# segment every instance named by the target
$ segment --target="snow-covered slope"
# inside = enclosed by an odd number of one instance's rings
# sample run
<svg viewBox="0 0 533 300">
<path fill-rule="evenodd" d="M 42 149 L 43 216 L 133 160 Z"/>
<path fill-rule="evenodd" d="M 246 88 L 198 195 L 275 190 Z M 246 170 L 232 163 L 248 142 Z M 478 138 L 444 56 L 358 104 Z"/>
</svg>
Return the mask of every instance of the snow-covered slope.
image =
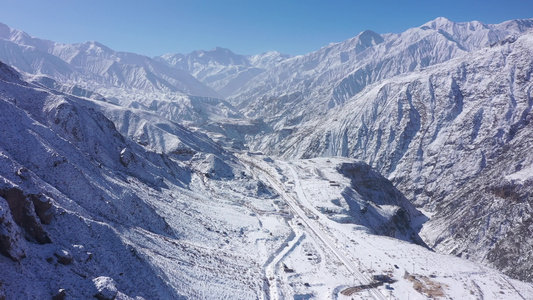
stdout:
<svg viewBox="0 0 533 300">
<path fill-rule="evenodd" d="M 70 299 L 87 299 L 99 293 L 112 292 L 113 280 L 119 293 L 151 299 L 173 299 L 196 297 L 202 293 L 241 299 L 257 298 L 263 294 L 261 266 L 289 233 L 282 218 L 267 214 L 255 215 L 254 210 L 270 211 L 269 191 L 256 181 L 245 177 L 234 160 L 215 146 L 195 145 L 201 152 L 194 153 L 185 163 L 157 153 L 144 150 L 142 146 L 123 137 L 103 114 L 85 105 L 87 100 L 78 99 L 22 81 L 15 72 L 1 63 L 0 88 L 1 124 L 0 163 L 2 222 L 0 226 L 2 252 L 10 257 L 0 256 L 2 293 L 9 299 L 46 299 L 64 289 Z M 245 248 L 260 239 L 263 252 L 251 256 Z M 193 133 L 183 130 L 174 137 L 195 137 Z M 209 180 L 207 176 L 214 178 L 232 178 L 231 185 L 223 181 Z M 235 273 L 243 274 L 236 279 Z M 10 213 L 16 223 L 11 222 Z"/>
<path fill-rule="evenodd" d="M 364 31 L 356 37 L 343 42 L 332 44 L 312 53 L 287 59 L 252 79 L 230 97 L 248 116 L 271 119 L 277 127 L 295 120 L 309 120 L 334 107 L 343 103 L 364 89 L 367 85 L 402 74 L 406 74 L 433 65 L 438 64 L 490 45 L 509 36 L 518 35 L 533 28 L 533 20 L 517 20 L 495 25 L 489 25 L 478 22 L 456 23 L 444 18 L 439 18 L 420 27 L 411 29 L 399 34 L 385 34 L 381 35 L 371 31 Z"/>
<path fill-rule="evenodd" d="M 427 238 L 438 249 L 460 255 L 468 255 L 459 249 L 476 248 L 468 256 L 479 261 L 494 262 L 501 260 L 493 253 L 498 243 L 505 243 L 506 238 L 527 238 L 520 227 L 529 223 L 531 198 L 526 190 L 519 193 L 524 202 L 514 203 L 512 209 L 519 209 L 524 215 L 516 220 L 511 211 L 506 212 L 501 210 L 508 205 L 507 201 L 494 200 L 490 210 L 479 215 L 479 222 L 471 223 L 471 219 L 451 218 L 449 214 L 461 214 L 472 211 L 468 209 L 455 210 L 458 203 L 475 205 L 480 196 L 470 192 L 472 186 L 482 187 L 488 194 L 494 187 L 510 181 L 505 176 L 528 166 L 520 160 L 528 160 L 531 154 L 525 153 L 523 157 L 513 155 L 520 144 L 531 146 L 530 127 L 532 101 L 531 94 L 532 86 L 530 78 L 533 71 L 533 34 L 528 33 L 432 67 L 372 84 L 338 108 L 332 109 L 322 117 L 294 126 L 288 125 L 273 133 L 257 136 L 255 142 L 256 148 L 288 157 L 309 157 L 339 155 L 359 158 L 367 162 L 393 181 L 402 192 L 417 205 L 436 212 L 436 222 L 441 226 L 433 228 Z M 454 228 L 467 226 L 470 234 L 458 238 Z M 499 219 L 517 221 L 513 226 L 500 226 Z M 526 264 L 519 267 L 530 273 L 533 265 Z M 507 254 L 517 260 L 523 256 L 519 253 Z M 529 244 L 525 241 L 519 248 L 527 249 Z M 494 173 L 492 177 L 483 175 L 490 170 Z M 499 218 L 492 218 L 491 214 L 498 214 Z M 486 238 L 487 243 L 479 243 Z"/>
<path fill-rule="evenodd" d="M 411 243 L 372 234 L 378 232 L 401 238 L 405 236 L 404 226 L 406 221 L 414 225 L 425 221 L 426 217 L 419 215 L 409 203 L 404 200 L 386 180 L 370 170 L 368 166 L 352 159 L 336 157 L 282 162 L 255 154 L 240 157 L 249 163 L 253 173 L 269 182 L 280 195 L 288 210 L 294 213 L 295 218 L 289 222 L 295 234 L 265 270 L 270 277 L 269 286 L 271 299 L 455 299 L 530 299 L 531 284 L 520 284 L 496 273 L 491 269 L 451 256 L 442 255 Z M 326 286 L 337 286 L 332 290 L 324 291 Z M 373 223 L 381 219 L 381 225 Z"/>
<path fill-rule="evenodd" d="M 135 98 L 139 93 L 132 94 L 131 98 L 118 104 L 99 94 L 76 86 L 61 84 L 51 78 L 40 75 L 41 76 L 27 76 L 32 83 L 42 88 L 63 92 L 80 98 L 78 102 L 102 112 L 114 123 L 118 131 L 123 135 L 152 151 L 184 158 L 191 156 L 198 152 L 225 153 L 221 146 L 215 143 L 206 136 L 200 133 L 194 133 L 182 125 L 196 126 L 200 125 L 208 127 L 212 120 L 227 119 L 238 116 L 238 112 L 227 109 L 232 107 L 221 99 L 190 96 L 173 93 L 167 95 L 161 94 L 157 100 L 146 101 L 152 93 Z M 119 89 L 114 90 L 123 96 L 131 94 Z M 179 120 L 179 124 L 170 120 Z"/>
<path fill-rule="evenodd" d="M 530 121 L 530 115 L 523 120 L 527 120 L 514 136 L 481 172 L 445 196 L 443 200 L 436 204 L 436 213 L 432 219 L 424 228 L 423 234 L 430 245 L 437 250 L 458 255 L 480 261 L 487 261 L 499 269 L 527 281 L 533 281 L 531 263 L 533 256 L 530 250 L 533 246 L 531 225 L 533 221 L 532 199 L 533 191 L 533 157 L 530 153 L 533 139 L 533 125 Z"/>
<path fill-rule="evenodd" d="M 417 231 L 416 222 L 420 215 L 393 186 L 363 163 L 345 159 L 319 160 L 285 163 L 252 154 L 235 157 L 223 150 L 203 135 L 198 135 L 148 112 L 112 105 L 99 99 L 79 98 L 21 80 L 19 74 L 4 64 L 0 64 L 0 243 L 2 275 L 0 279 L 0 297 L 8 299 L 182 299 L 226 299 L 333 298 L 364 297 L 368 293 L 381 300 L 394 288 L 396 297 L 418 299 L 438 294 L 465 299 L 501 295 L 502 300 L 533 295 L 533 286 L 510 279 L 494 270 L 431 252 L 425 248 L 394 239 L 375 236 L 373 232 L 410 240 Z M 153 135 L 161 135 L 161 130 L 195 151 L 186 156 L 148 151 L 161 143 Z M 146 122 L 143 128 L 148 134 L 143 146 L 129 139 L 130 133 L 139 129 L 138 122 Z M 374 280 L 375 288 L 366 287 L 374 274 L 392 277 L 387 286 Z M 309 212 L 309 216 L 300 215 L 288 208 L 295 204 Z M 317 187 L 324 184 L 331 188 L 331 193 L 323 193 Z M 290 196 L 281 189 L 294 188 L 295 196 Z M 425 281 L 422 285 L 415 282 L 418 277 Z M 302 225 L 304 219 L 314 230 Z M 104 114 L 115 120 L 114 125 Z"/>
</svg>

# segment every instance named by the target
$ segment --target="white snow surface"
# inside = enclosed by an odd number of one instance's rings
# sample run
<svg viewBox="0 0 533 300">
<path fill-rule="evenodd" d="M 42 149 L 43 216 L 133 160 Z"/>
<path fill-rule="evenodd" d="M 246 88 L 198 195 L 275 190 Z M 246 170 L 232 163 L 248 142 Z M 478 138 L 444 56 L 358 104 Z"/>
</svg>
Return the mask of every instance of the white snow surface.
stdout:
<svg viewBox="0 0 533 300">
<path fill-rule="evenodd" d="M 516 180 L 522 183 L 533 177 L 533 165 L 530 165 L 514 173 L 506 175 L 505 178 L 509 180 Z"/>
<path fill-rule="evenodd" d="M 336 221 L 317 210 L 317 206 L 331 204 L 331 197 L 340 197 L 341 191 L 333 192 L 324 192 L 323 186 L 327 186 L 333 181 L 350 186 L 349 179 L 334 171 L 340 165 L 354 160 L 336 157 L 284 162 L 273 161 L 269 163 L 259 157 L 251 157 L 244 159 L 250 161 L 256 175 L 267 177 L 287 202 L 293 201 L 300 213 L 294 212 L 295 216 L 290 222 L 295 234 L 276 263 L 279 271 L 271 271 L 270 287 L 275 299 L 390 299 L 426 299 L 430 298 L 447 299 L 529 299 L 531 290 L 531 285 L 512 280 L 495 270 L 454 257 L 435 253 L 423 247 L 395 239 L 372 234 L 368 227 Z M 347 288 L 370 283 L 373 275 L 389 274 L 396 282 L 373 289 L 365 290 L 349 296 L 339 293 Z"/>
</svg>

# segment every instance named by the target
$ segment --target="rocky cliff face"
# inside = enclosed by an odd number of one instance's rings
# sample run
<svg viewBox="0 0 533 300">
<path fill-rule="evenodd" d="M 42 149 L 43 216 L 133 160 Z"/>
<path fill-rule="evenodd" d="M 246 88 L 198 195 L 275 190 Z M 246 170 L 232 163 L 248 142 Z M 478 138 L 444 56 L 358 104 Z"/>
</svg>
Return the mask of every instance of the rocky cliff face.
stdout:
<svg viewBox="0 0 533 300">
<path fill-rule="evenodd" d="M 514 135 L 512 140 L 502 148 L 492 162 L 477 175 L 472 178 L 445 197 L 441 202 L 436 204 L 436 213 L 430 222 L 425 226 L 423 234 L 430 245 L 435 249 L 468 258 L 481 261 L 487 261 L 499 269 L 507 273 L 527 281 L 532 281 L 531 252 L 526 249 L 531 249 L 532 244 L 533 188 L 533 159 L 530 153 L 533 129 L 528 120 L 526 125 Z"/>
<path fill-rule="evenodd" d="M 495 25 L 488 25 L 477 22 L 455 23 L 443 18 L 439 18 L 420 27 L 410 29 L 400 34 L 388 34 L 380 35 L 371 31 L 366 31 L 349 40 L 327 46 L 313 53 L 284 60 L 244 85 L 230 97 L 235 103 L 240 104 L 247 115 L 255 117 L 273 118 L 278 125 L 303 114 L 304 120 L 313 118 L 325 111 L 343 103 L 371 84 L 385 79 L 419 70 L 426 67 L 444 62 L 495 43 L 509 36 L 518 35 L 531 29 L 533 25 L 532 20 L 520 21 L 511 21 Z M 299 94 L 301 99 L 285 104 L 284 96 Z M 281 112 L 261 109 L 266 105 L 283 107 Z"/>
<path fill-rule="evenodd" d="M 338 155 L 354 157 L 364 160 L 392 180 L 399 189 L 417 205 L 436 212 L 435 216 L 427 225 L 432 231 L 426 237 L 437 249 L 460 255 L 469 248 L 472 259 L 503 265 L 496 253 L 503 254 L 501 247 L 505 247 L 528 229 L 529 190 L 501 178 L 524 168 L 529 171 L 529 154 L 523 152 L 523 157 L 513 155 L 520 145 L 531 145 L 531 136 L 527 133 L 532 116 L 531 76 L 533 72 L 532 49 L 533 35 L 525 34 L 516 39 L 508 40 L 447 62 L 399 77 L 395 77 L 369 86 L 340 108 L 330 110 L 325 116 L 291 129 L 290 134 L 284 138 L 276 153 L 288 157 L 307 157 Z M 280 132 L 273 136 L 265 135 L 255 141 L 257 147 L 265 151 L 279 140 Z M 450 216 L 452 211 L 460 215 L 474 213 L 478 222 L 472 223 L 471 215 L 459 218 Z M 525 280 L 532 267 L 521 264 L 520 268 L 528 268 L 520 276 Z M 516 223 L 510 227 L 498 225 L 505 220 Z M 502 199 L 522 199 L 512 205 Z M 485 236 L 490 242 L 479 244 Z M 482 211 L 473 210 L 473 207 L 483 207 Z M 517 252 L 515 260 L 523 259 Z M 481 198 L 486 205 L 478 205 Z M 506 252 L 505 259 L 513 254 Z M 457 231 L 458 226 L 467 231 Z M 517 213 L 523 217 L 516 218 Z"/>
<path fill-rule="evenodd" d="M 344 198 L 349 204 L 352 216 L 365 219 L 370 225 L 364 225 L 373 229 L 379 234 L 386 235 L 419 244 L 425 245 L 418 235 L 418 229 L 413 219 L 418 218 L 422 216 L 402 193 L 393 186 L 391 182 L 387 180 L 374 170 L 368 165 L 361 162 L 347 162 L 340 164 L 337 168 L 338 172 L 350 179 L 350 187 L 354 190 L 345 189 L 342 194 Z M 357 198 L 366 200 L 362 203 L 358 203 Z"/>
</svg>

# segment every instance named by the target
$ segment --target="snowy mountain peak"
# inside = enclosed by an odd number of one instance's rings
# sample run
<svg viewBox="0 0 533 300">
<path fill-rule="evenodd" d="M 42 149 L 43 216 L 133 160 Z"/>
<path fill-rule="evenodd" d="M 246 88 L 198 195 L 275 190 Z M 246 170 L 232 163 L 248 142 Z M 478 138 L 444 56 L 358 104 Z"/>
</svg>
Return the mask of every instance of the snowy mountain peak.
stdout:
<svg viewBox="0 0 533 300">
<path fill-rule="evenodd" d="M 279 63 L 289 57 L 276 52 L 269 52 L 253 56 L 239 55 L 226 48 L 217 47 L 209 51 L 200 50 L 194 51 L 186 55 L 180 54 L 167 54 L 154 58 L 173 68 L 185 71 L 190 73 L 203 83 L 218 92 L 222 97 L 226 97 L 230 95 L 236 90 L 240 88 L 253 78 L 262 73 L 267 69 L 273 68 Z"/>
<path fill-rule="evenodd" d="M 8 39 L 10 35 L 11 31 L 11 28 L 8 26 L 0 22 L 0 38 L 4 39 Z"/>
<path fill-rule="evenodd" d="M 522 32 L 530 30 L 533 26 L 533 18 L 529 18 L 531 19 L 518 19 L 512 20 L 502 23 L 502 27 L 506 30 L 510 30 Z"/>
<path fill-rule="evenodd" d="M 290 55 L 283 54 L 277 51 L 270 51 L 268 52 L 252 56 L 249 58 L 252 66 L 259 68 L 267 69 L 278 63 L 279 63 L 291 57 Z"/>
<path fill-rule="evenodd" d="M 8 40 L 21 45 L 30 46 L 42 49 L 48 49 L 54 45 L 55 43 L 51 41 L 37 38 L 30 35 L 22 31 L 11 28 L 4 24 L 0 23 L 0 39 Z"/>
<path fill-rule="evenodd" d="M 63 44 L 32 37 L 24 32 L 11 29 L 5 26 L 1 26 L 0 51 L 0 60 L 24 72 L 48 76 L 66 84 L 89 84 L 94 81 L 109 87 L 135 89 L 147 91 L 180 92 L 194 95 L 210 97 L 219 97 L 217 93 L 201 83 L 189 73 L 169 68 L 166 64 L 142 55 L 124 52 L 117 52 L 98 42 L 92 41 L 76 44 Z"/>
<path fill-rule="evenodd" d="M 364 44 L 369 44 L 376 45 L 381 43 L 384 41 L 383 37 L 379 34 L 371 30 L 365 30 L 358 35 L 359 40 Z"/>
<path fill-rule="evenodd" d="M 223 66 L 236 65 L 245 65 L 248 63 L 246 57 L 242 55 L 238 55 L 234 53 L 230 50 L 226 48 L 217 47 L 209 51 L 200 50 L 192 52 L 188 57 L 190 62 L 195 61 L 202 63 L 214 63 L 219 64 Z"/>
<path fill-rule="evenodd" d="M 194 74 L 194 68 L 198 65 L 207 65 L 214 64 L 227 67 L 233 65 L 249 65 L 246 56 L 235 54 L 231 50 L 226 48 L 217 47 L 209 51 L 201 50 L 196 50 L 186 55 L 177 53 L 173 54 L 165 54 L 155 58 L 157 60 L 164 62 L 173 67 L 190 71 Z"/>
<path fill-rule="evenodd" d="M 455 22 L 443 17 L 439 17 L 434 20 L 426 23 L 419 28 L 426 29 L 431 29 L 436 30 L 442 32 L 446 32 L 454 36 L 456 35 L 475 34 L 479 34 L 488 31 L 493 30 L 499 26 L 497 25 L 488 25 L 478 21 L 460 22 Z"/>
<path fill-rule="evenodd" d="M 107 52 L 115 52 L 115 51 L 108 47 L 96 41 L 86 41 L 86 42 L 79 44 L 81 49 L 85 50 L 92 49 L 98 49 Z"/>
<path fill-rule="evenodd" d="M 228 48 L 218 47 L 218 46 L 209 51 L 207 52 L 214 53 L 219 53 L 225 55 L 235 55 L 235 53 L 229 49 Z"/>
<path fill-rule="evenodd" d="M 384 42 L 384 38 L 379 34 L 375 32 L 370 30 L 368 30 L 361 32 L 357 37 L 358 41 L 355 49 L 357 53 L 361 52 L 366 49 L 382 43 Z"/>
<path fill-rule="evenodd" d="M 433 20 L 428 22 L 421 26 L 422 27 L 430 27 L 434 29 L 437 29 L 450 26 L 451 25 L 456 24 L 456 23 L 444 17 L 437 17 L 437 18 Z"/>
</svg>

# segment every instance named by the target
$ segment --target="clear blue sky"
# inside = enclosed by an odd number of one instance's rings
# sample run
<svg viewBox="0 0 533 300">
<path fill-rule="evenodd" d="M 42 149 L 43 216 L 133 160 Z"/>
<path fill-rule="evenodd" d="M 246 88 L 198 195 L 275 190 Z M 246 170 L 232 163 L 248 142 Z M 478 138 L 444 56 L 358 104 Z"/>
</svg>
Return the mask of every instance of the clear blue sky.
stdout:
<svg viewBox="0 0 533 300">
<path fill-rule="evenodd" d="M 272 50 L 294 55 L 315 51 L 331 42 L 339 42 L 354 36 L 363 30 L 370 29 L 380 33 L 398 33 L 412 27 L 416 27 L 441 16 L 457 22 L 476 20 L 486 23 L 499 23 L 506 20 L 521 18 L 533 18 L 533 0 L 435 0 L 415 1 L 385 0 L 380 1 L 334 0 L 317 1 L 313 0 L 239 0 L 192 0 L 188 1 L 156 0 L 148 1 L 130 0 L 0 0 L 0 22 L 38 37 L 64 43 L 72 43 L 97 40 L 115 50 L 132 52 L 152 56 L 168 53 L 187 53 L 198 49 L 209 50 L 217 46 L 228 48 L 239 54 L 256 54 Z"/>
</svg>

